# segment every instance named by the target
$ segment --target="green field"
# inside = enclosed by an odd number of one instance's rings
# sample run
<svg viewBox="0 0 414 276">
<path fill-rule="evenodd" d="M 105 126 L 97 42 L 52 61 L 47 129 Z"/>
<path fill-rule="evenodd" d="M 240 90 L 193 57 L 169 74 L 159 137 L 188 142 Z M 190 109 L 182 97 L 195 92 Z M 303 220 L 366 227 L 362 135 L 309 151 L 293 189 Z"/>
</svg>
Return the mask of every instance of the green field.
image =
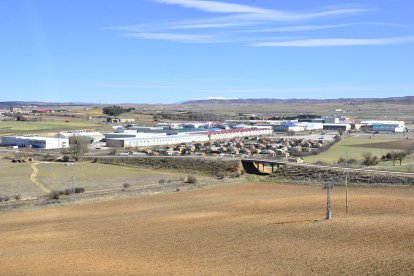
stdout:
<svg viewBox="0 0 414 276">
<path fill-rule="evenodd" d="M 51 132 L 56 132 L 70 130 L 77 130 L 95 128 L 98 126 L 90 123 L 76 122 L 67 122 L 69 123 L 61 122 L 32 122 L 10 121 L 0 122 L 0 136 L 11 135 L 22 135 L 37 134 Z"/>
<path fill-rule="evenodd" d="M 370 144 L 382 142 L 389 142 L 398 141 L 402 139 L 380 138 L 372 138 L 374 139 L 355 137 L 346 137 L 341 139 L 341 141 L 337 143 L 333 146 L 327 151 L 315 156 L 309 156 L 304 158 L 304 161 L 308 163 L 313 163 L 319 161 L 329 163 L 333 163 L 337 162 L 340 157 L 346 158 L 346 157 L 350 158 L 361 159 L 361 155 L 366 152 L 370 152 L 376 156 L 380 157 L 390 151 L 396 151 L 395 149 L 377 148 L 372 148 L 356 146 L 357 145 Z"/>
</svg>

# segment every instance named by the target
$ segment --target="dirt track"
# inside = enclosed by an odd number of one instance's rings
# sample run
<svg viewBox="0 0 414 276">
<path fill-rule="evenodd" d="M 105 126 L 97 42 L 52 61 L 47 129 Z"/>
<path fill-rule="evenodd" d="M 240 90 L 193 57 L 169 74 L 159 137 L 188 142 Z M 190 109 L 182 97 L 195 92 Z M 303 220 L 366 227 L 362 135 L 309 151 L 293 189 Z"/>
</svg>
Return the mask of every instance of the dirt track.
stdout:
<svg viewBox="0 0 414 276">
<path fill-rule="evenodd" d="M 32 163 L 31 166 L 32 170 L 32 174 L 30 175 L 30 179 L 33 184 L 34 184 L 41 190 L 45 193 L 49 193 L 51 192 L 50 189 L 49 189 L 40 182 L 37 179 L 38 171 L 39 171 L 37 167 L 38 163 Z"/>
<path fill-rule="evenodd" d="M 364 274 L 368 272 L 379 274 L 414 274 L 414 188 L 353 188 L 350 192 L 350 215 L 345 216 L 343 207 L 344 192 L 343 188 L 335 188 L 333 194 L 333 221 L 324 221 L 324 193 L 319 186 L 303 186 L 268 184 L 243 184 L 210 189 L 150 196 L 138 198 L 24 212 L 0 214 L 0 256 L 1 274 L 8 275 L 23 274 L 32 275 L 58 274 L 63 275 L 86 274 L 128 275 L 143 274 L 265 274 Z"/>
</svg>

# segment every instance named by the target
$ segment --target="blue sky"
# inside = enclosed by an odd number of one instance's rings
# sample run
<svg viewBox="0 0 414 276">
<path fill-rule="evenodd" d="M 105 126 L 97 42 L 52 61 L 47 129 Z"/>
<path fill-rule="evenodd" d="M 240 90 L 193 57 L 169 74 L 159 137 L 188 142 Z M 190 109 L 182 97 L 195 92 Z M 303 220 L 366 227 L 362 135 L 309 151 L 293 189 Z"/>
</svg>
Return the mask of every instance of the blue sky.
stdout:
<svg viewBox="0 0 414 276">
<path fill-rule="evenodd" d="M 88 0 L 57 1 L 53 0 L 1 0 L 0 8 L 0 101 L 16 100 L 63 101 L 114 103 L 172 103 L 192 99 L 202 99 L 210 97 L 237 98 L 328 98 L 351 97 L 381 97 L 414 95 L 414 4 L 412 0 L 381 0 L 351 1 L 329 0 L 247 0 L 243 1 L 159 0 Z"/>
</svg>

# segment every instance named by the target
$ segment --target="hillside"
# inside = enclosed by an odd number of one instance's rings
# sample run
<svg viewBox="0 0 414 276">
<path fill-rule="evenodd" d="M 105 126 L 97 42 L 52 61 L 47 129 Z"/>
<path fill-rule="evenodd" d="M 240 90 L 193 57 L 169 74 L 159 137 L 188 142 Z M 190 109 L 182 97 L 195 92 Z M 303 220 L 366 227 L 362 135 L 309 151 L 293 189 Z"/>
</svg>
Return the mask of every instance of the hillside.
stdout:
<svg viewBox="0 0 414 276">
<path fill-rule="evenodd" d="M 414 192 L 414 188 L 351 188 L 349 216 L 344 213 L 344 187 L 335 187 L 332 197 L 333 221 L 324 221 L 325 193 L 319 185 L 251 184 L 223 186 L 186 192 L 163 194 L 127 199 L 22 212 L 0 213 L 1 275 L 240 275 L 414 275 L 414 222 Z"/>
<path fill-rule="evenodd" d="M 180 104 L 185 105 L 196 105 L 200 104 L 204 105 L 208 104 L 212 105 L 223 104 L 247 105 L 280 104 L 346 104 L 372 104 L 379 103 L 383 104 L 387 103 L 392 104 L 414 104 L 414 96 L 407 96 L 405 97 L 374 98 L 348 98 L 326 99 L 298 99 L 294 98 L 288 99 L 262 98 L 264 99 L 217 99 L 195 100 L 187 101 Z"/>
</svg>

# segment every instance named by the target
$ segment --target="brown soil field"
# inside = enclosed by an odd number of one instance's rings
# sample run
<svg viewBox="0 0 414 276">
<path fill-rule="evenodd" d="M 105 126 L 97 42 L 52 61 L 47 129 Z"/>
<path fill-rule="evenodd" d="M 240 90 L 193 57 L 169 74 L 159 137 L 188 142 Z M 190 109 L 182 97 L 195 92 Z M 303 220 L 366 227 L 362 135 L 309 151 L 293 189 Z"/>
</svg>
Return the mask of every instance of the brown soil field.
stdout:
<svg viewBox="0 0 414 276">
<path fill-rule="evenodd" d="M 234 274 L 257 275 L 309 275 L 367 274 L 414 275 L 414 187 L 383 188 L 350 188 L 350 214 L 344 214 L 344 188 L 336 187 L 333 191 L 333 221 L 324 221 L 325 191 L 318 185 L 261 184 L 235 184 L 198 190 L 44 209 L 0 214 L 0 275 L 132 275 L 142 274 L 171 275 L 222 275 Z"/>
<path fill-rule="evenodd" d="M 386 142 L 370 143 L 366 144 L 362 144 L 352 145 L 355 147 L 374 148 L 387 149 L 406 150 L 414 150 L 414 140 L 410 139 L 403 139 L 405 140 Z"/>
</svg>

